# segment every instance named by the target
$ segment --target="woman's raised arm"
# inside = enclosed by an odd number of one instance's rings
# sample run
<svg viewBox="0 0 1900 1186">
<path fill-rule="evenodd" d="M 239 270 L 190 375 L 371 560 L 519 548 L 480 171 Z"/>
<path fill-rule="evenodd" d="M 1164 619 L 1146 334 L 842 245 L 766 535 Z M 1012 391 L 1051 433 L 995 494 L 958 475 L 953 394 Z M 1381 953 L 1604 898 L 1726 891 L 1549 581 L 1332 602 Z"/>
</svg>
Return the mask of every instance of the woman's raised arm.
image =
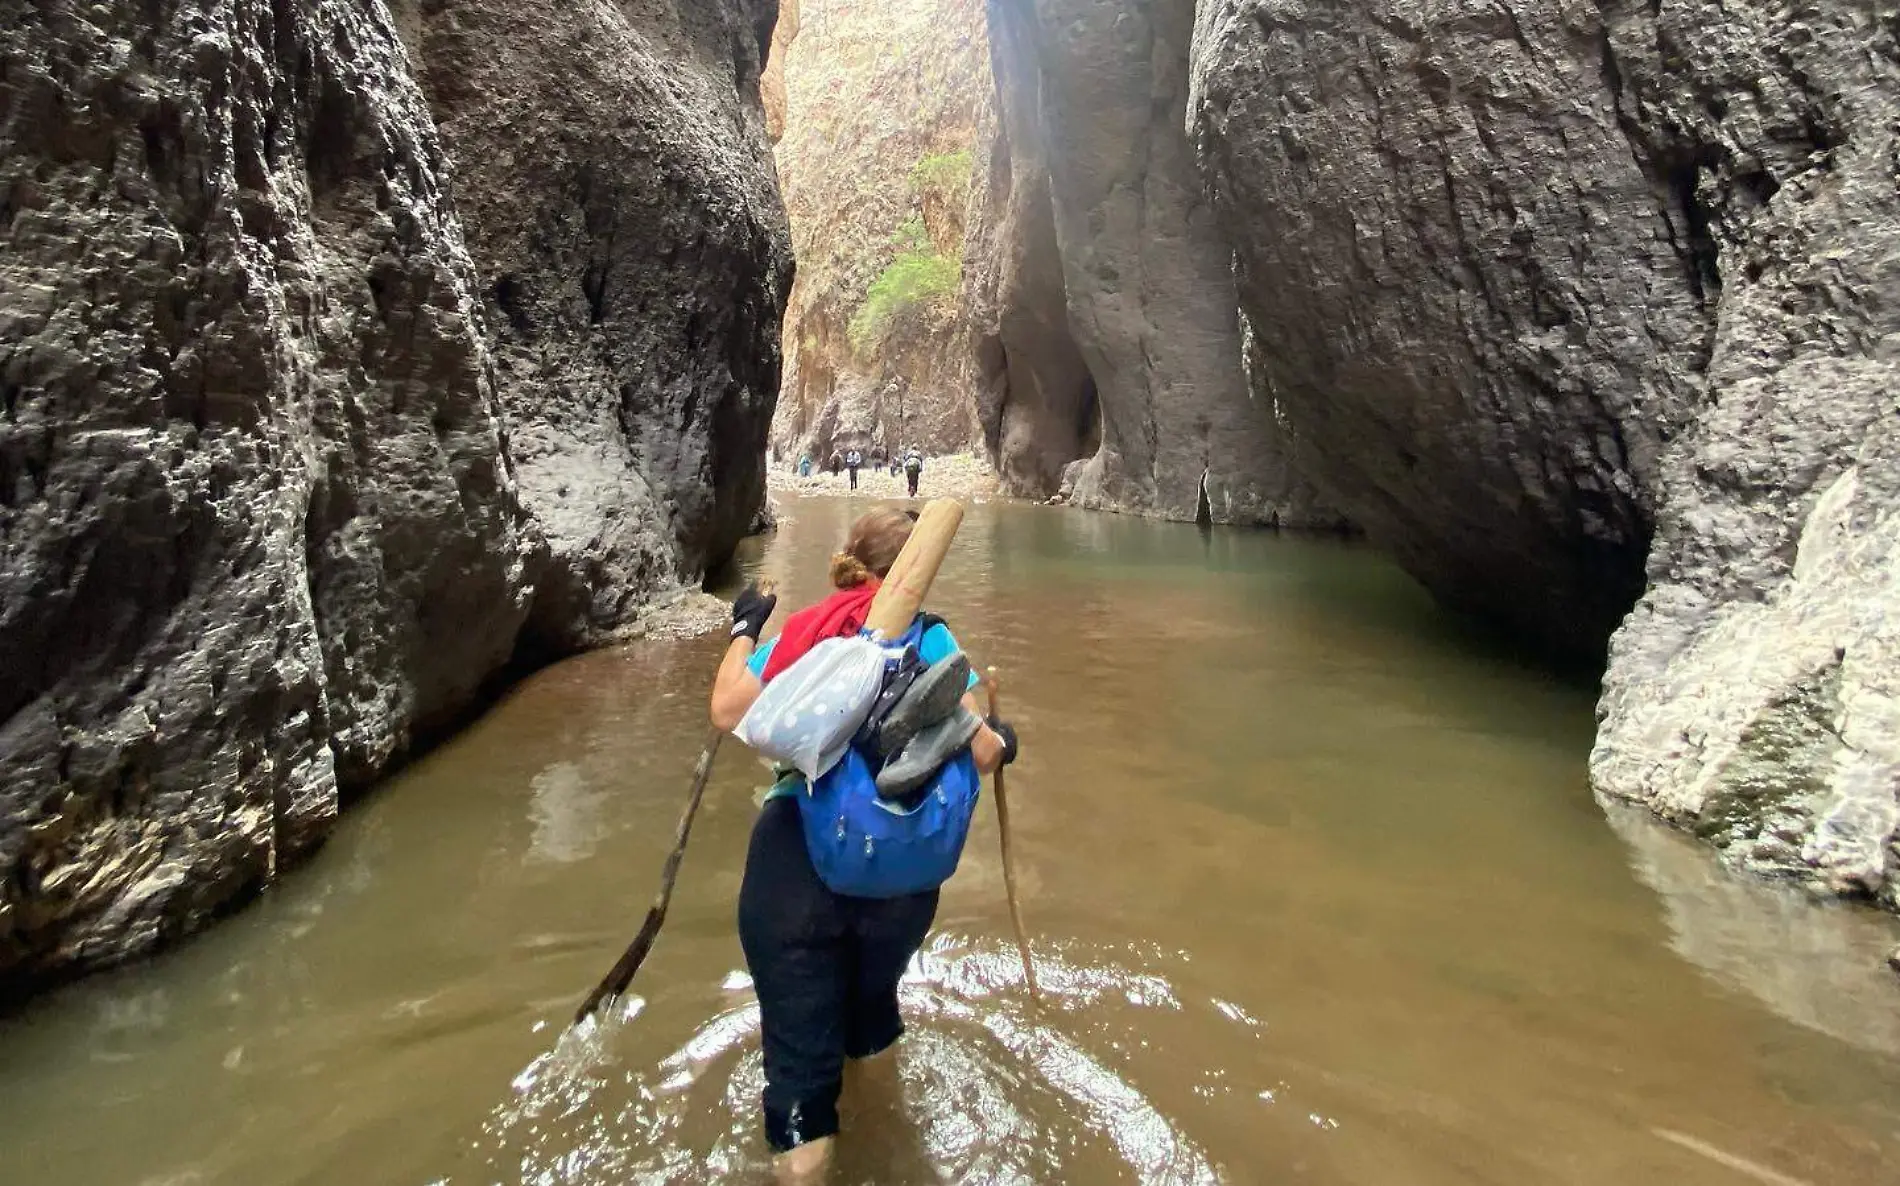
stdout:
<svg viewBox="0 0 1900 1186">
<path fill-rule="evenodd" d="M 747 664 L 757 646 L 750 638 L 740 637 L 733 640 L 718 670 L 710 700 L 711 721 L 718 728 L 729 731 L 736 727 L 763 690 L 763 682 L 749 670 Z"/>
<path fill-rule="evenodd" d="M 756 649 L 759 636 L 776 605 L 777 597 L 750 584 L 733 602 L 732 615 L 731 642 L 718 670 L 710 700 L 710 719 L 717 728 L 729 731 L 736 726 L 763 690 L 763 683 L 747 666 Z"/>
</svg>

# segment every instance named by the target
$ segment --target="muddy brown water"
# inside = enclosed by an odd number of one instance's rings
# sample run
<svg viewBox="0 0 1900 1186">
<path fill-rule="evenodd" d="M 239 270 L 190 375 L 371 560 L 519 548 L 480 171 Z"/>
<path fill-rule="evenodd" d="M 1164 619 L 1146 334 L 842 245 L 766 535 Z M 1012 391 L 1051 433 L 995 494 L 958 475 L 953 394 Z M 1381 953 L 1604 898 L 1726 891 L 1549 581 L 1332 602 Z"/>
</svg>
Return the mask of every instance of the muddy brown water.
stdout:
<svg viewBox="0 0 1900 1186">
<path fill-rule="evenodd" d="M 1900 1182 L 1900 990 L 1878 961 L 1900 937 L 1891 919 L 1809 903 L 1717 872 L 1704 853 L 1643 819 L 1604 814 L 1585 787 L 1592 689 L 1551 678 L 1463 635 L 1383 559 L 1356 547 L 1037 508 L 974 508 L 933 602 L 980 661 L 999 665 L 1025 750 L 1012 775 L 1023 890 L 1046 1001 L 1027 1004 L 1011 949 L 989 805 L 904 994 L 910 1024 L 897 1084 L 853 1083 L 836 1182 L 911 1183 L 1771 1184 Z M 662 941 L 625 1008 L 606 1027 L 561 1039 L 564 1021 L 643 914 L 702 735 L 705 692 L 721 641 L 641 644 L 552 667 L 354 808 L 324 852 L 239 916 L 155 962 L 74 986 L 0 1023 L 0 1182 L 72 1186 L 741 1182 L 758 1180 L 756 1016 L 734 930 L 733 904 L 762 768 L 734 744 L 723 754 Z M 855 503 L 788 501 L 782 531 L 747 563 L 809 600 Z"/>
</svg>

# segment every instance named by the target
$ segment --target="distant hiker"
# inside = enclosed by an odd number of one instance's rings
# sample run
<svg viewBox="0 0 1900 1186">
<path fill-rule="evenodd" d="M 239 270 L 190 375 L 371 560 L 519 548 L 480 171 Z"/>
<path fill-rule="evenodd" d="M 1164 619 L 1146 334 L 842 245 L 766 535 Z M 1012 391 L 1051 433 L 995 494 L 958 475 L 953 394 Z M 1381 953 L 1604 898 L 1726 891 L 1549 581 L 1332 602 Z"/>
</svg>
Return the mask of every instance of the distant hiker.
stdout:
<svg viewBox="0 0 1900 1186">
<path fill-rule="evenodd" d="M 845 455 L 845 465 L 849 474 L 849 487 L 854 490 L 858 488 L 858 473 L 863 461 L 863 455 L 857 448 L 853 447 Z"/>
<path fill-rule="evenodd" d="M 914 445 L 905 454 L 903 464 L 908 486 L 908 495 L 913 498 L 918 496 L 921 473 L 923 466 L 923 458 L 919 450 Z"/>
<path fill-rule="evenodd" d="M 828 469 L 831 475 L 835 477 L 841 472 L 842 466 L 842 457 L 840 453 L 834 450 L 829 457 L 828 465 Z"/>
<path fill-rule="evenodd" d="M 1001 720 L 982 721 L 971 689 L 977 680 L 943 621 L 921 612 L 914 618 L 899 660 L 887 672 L 870 717 L 838 760 L 812 784 L 795 771 L 780 771 L 752 831 L 738 906 L 739 935 L 760 1006 L 765 1083 L 762 1100 L 766 1134 L 781 1182 L 817 1182 L 839 1128 L 837 1106 L 844 1064 L 888 1051 L 904 1030 L 896 998 L 899 979 L 934 921 L 945 856 L 953 869 L 974 807 L 977 772 L 991 773 L 1017 756 L 1015 731 Z M 749 586 L 733 603 L 732 641 L 716 677 L 710 705 L 714 725 L 732 730 L 773 680 L 826 639 L 858 637 L 876 591 L 913 529 L 909 515 L 883 507 L 859 517 L 830 566 L 834 594 L 790 616 L 776 640 L 756 645 L 777 600 Z M 932 845 L 907 848 L 903 826 L 942 810 L 941 803 L 956 803 L 962 815 L 928 837 Z M 875 783 L 875 794 L 840 799 L 834 792 L 841 778 Z M 868 802 L 876 819 L 877 847 L 856 814 Z M 898 815 L 875 807 L 885 798 L 899 804 Z M 838 892 L 840 882 L 876 892 Z"/>
<path fill-rule="evenodd" d="M 797 468 L 797 472 L 800 477 L 809 477 L 811 472 L 812 466 L 811 460 L 809 454 L 801 454 Z"/>
</svg>

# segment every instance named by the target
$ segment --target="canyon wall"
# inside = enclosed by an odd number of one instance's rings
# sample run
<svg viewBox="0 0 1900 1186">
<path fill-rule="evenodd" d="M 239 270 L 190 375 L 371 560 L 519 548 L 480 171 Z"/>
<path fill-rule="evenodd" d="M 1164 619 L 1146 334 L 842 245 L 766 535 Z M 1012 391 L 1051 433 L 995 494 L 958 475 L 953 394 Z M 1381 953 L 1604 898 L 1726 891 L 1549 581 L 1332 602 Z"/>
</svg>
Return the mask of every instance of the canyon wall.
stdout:
<svg viewBox="0 0 1900 1186">
<path fill-rule="evenodd" d="M 846 447 L 890 451 L 914 444 L 932 453 L 963 450 L 977 442 L 972 355 L 958 308 L 970 179 L 989 82 L 982 0 L 804 0 L 781 24 L 775 42 L 782 54 L 783 116 L 775 153 L 797 252 L 798 273 L 784 321 L 785 374 L 773 436 L 774 450 L 785 465 L 808 453 L 816 465 Z"/>
<path fill-rule="evenodd" d="M 991 0 L 990 19 L 999 131 L 983 189 L 971 308 L 983 381 L 982 410 L 987 437 L 1004 480 L 1018 493 L 1043 496 L 1063 487 L 1078 505 L 1219 522 L 1338 526 L 1297 471 L 1294 445 L 1268 393 L 1250 385 L 1227 244 L 1205 199 L 1185 126 L 1193 0 L 1103 4 L 1082 0 Z"/>
<path fill-rule="evenodd" d="M 1203 171 L 1236 262 L 1241 308 L 1260 338 L 1259 364 L 1323 492 L 1447 603 L 1497 623 L 1548 652 L 1593 661 L 1615 629 L 1592 773 L 1601 794 L 1642 803 L 1724 847 L 1735 862 L 1837 892 L 1893 898 L 1900 780 L 1900 701 L 1896 701 L 1895 439 L 1900 348 L 1900 194 L 1895 135 L 1900 68 L 1894 21 L 1861 4 L 1526 2 L 1480 7 L 1395 0 L 1344 7 L 1297 0 L 1203 0 L 1193 48 L 1192 126 Z"/>
<path fill-rule="evenodd" d="M 755 97 L 776 11 L 770 0 L 668 0 L 633 20 L 618 5 L 547 0 L 396 0 L 394 7 L 457 180 L 454 196 L 489 314 L 490 343 L 520 496 L 550 554 L 536 581 L 529 623 L 533 644 L 556 653 L 607 639 L 646 599 L 723 559 L 747 530 L 764 492 L 760 465 L 775 401 L 778 324 L 791 267 L 760 106 Z"/>
<path fill-rule="evenodd" d="M 141 952 L 203 924 L 323 839 L 343 798 L 465 709 L 518 648 L 547 654 L 626 628 L 647 596 L 691 578 L 730 549 L 760 500 L 762 446 L 777 382 L 776 317 L 791 267 L 756 95 L 770 4 L 543 5 L 344 3 L 340 0 L 0 1 L 0 525 L 0 996 Z"/>
</svg>

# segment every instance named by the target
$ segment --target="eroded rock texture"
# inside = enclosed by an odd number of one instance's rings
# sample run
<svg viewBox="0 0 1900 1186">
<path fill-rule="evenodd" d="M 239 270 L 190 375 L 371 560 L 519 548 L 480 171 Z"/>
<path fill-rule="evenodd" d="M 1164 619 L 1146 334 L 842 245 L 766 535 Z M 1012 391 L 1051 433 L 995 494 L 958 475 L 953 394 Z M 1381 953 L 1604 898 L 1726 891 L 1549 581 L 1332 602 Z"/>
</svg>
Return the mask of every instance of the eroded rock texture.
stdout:
<svg viewBox="0 0 1900 1186">
<path fill-rule="evenodd" d="M 977 441 L 972 353 L 957 307 L 958 263 L 963 254 L 971 167 L 989 74 L 982 0 L 802 0 L 794 33 L 783 21 L 776 42 L 783 50 L 784 118 L 775 158 L 800 262 L 782 331 L 786 368 L 773 434 L 774 449 L 788 466 L 807 453 L 821 466 L 832 453 L 855 446 L 879 454 L 915 445 L 933 453 L 964 450 Z M 934 257 L 931 275 L 942 283 L 916 300 L 886 302 L 891 315 L 882 333 L 851 332 L 881 278 L 902 252 Z"/>
<path fill-rule="evenodd" d="M 398 0 L 396 6 L 457 179 L 456 198 L 488 308 L 494 358 L 522 500 L 550 549 L 549 563 L 539 574 L 530 625 L 537 642 L 556 652 L 609 638 L 651 594 L 699 574 L 745 535 L 763 493 L 762 455 L 776 395 L 778 322 L 792 270 L 757 90 L 776 8 L 769 0 L 717 3 L 677 0 L 637 7 L 552 0 Z"/>
<path fill-rule="evenodd" d="M 1192 0 L 1107 4 L 1078 0 L 993 0 L 990 11 L 1001 132 L 986 195 L 985 254 L 971 265 L 984 270 L 973 303 L 986 382 L 985 424 L 1005 480 L 1021 493 L 1050 494 L 1075 460 L 1073 499 L 1082 505 L 1238 523 L 1308 522 L 1312 496 L 1295 475 L 1270 401 L 1253 398 L 1245 373 L 1229 253 L 1204 199 L 1184 127 Z"/>
<path fill-rule="evenodd" d="M 1592 772 L 1603 793 L 1643 803 L 1717 844 L 1741 867 L 1900 907 L 1900 269 L 1900 23 L 1866 5 L 1823 3 L 1794 7 L 1686 5 L 1616 14 L 1609 35 L 1625 105 L 1649 126 L 1672 129 L 1697 161 L 1696 194 L 1708 213 L 1721 296 L 1708 369 L 1709 397 L 1691 434 L 1669 458 L 1649 591 L 1614 639 Z"/>
<path fill-rule="evenodd" d="M 1894 698 L 1896 408 L 1896 58 L 1893 23 L 1863 4 L 1568 3 L 1322 5 L 1299 0 L 1206 0 L 1197 23 L 1192 120 L 1202 165 L 1237 257 L 1242 307 L 1261 339 L 1260 367 L 1324 491 L 1445 601 L 1495 620 L 1553 652 L 1591 657 L 1646 586 L 1613 651 L 1593 772 L 1602 792 L 1646 803 L 1724 845 L 1743 863 L 1848 892 L 1892 892 L 1900 714 Z"/>
<path fill-rule="evenodd" d="M 532 607 L 552 639 L 581 642 L 660 580 L 630 562 L 579 571 L 570 538 L 630 540 L 605 498 L 564 521 L 547 509 L 548 469 L 565 464 L 584 497 L 618 465 L 637 466 L 653 496 L 655 530 L 624 547 L 677 578 L 730 540 L 758 502 L 757 463 L 717 491 L 693 487 L 720 449 L 758 450 L 777 373 L 770 326 L 733 332 L 731 317 L 774 318 L 769 284 L 741 310 L 727 309 L 729 288 L 784 267 L 760 150 L 740 169 L 760 117 L 734 88 L 755 78 L 762 13 L 741 14 L 721 90 L 710 67 L 662 106 L 612 116 L 660 128 L 647 172 L 595 185 L 623 197 L 622 226 L 670 199 L 631 193 L 669 169 L 728 177 L 713 206 L 681 204 L 671 227 L 683 270 L 726 259 L 728 273 L 693 280 L 595 245 L 616 230 L 559 231 L 603 207 L 571 196 L 572 172 L 512 173 L 513 239 L 493 230 L 503 215 L 474 199 L 482 264 L 470 260 L 440 136 L 387 8 L 338 0 L 0 0 L 0 582 L 0 995 L 146 950 L 201 923 L 322 839 L 341 798 L 463 709 L 513 651 Z M 614 284 L 677 304 L 638 338 L 607 347 L 575 331 L 552 274 L 583 295 Z M 499 258 L 520 269 L 528 321 L 489 337 Z M 581 406 L 625 417 L 612 440 L 583 440 Z M 692 21 L 673 27 L 655 25 L 709 56 L 712 34 Z M 531 88 L 510 93 L 518 119 L 547 99 Z M 689 220 L 712 209 L 743 226 L 699 230 Z M 595 299 L 631 333 L 617 295 Z M 548 590 L 562 591 L 570 621 L 550 614 Z M 523 457 L 524 514 L 510 447 Z"/>
<path fill-rule="evenodd" d="M 1223 227 L 1234 246 L 1243 308 L 1263 342 L 1263 379 L 1319 463 L 1312 474 L 1340 506 L 1445 602 L 1496 620 L 1558 652 L 1596 653 L 1641 589 L 1663 444 L 1692 414 L 1712 320 L 1705 224 L 1676 170 L 1646 161 L 1608 74 L 1597 8 L 1568 2 L 1449 5 L 1404 0 L 1338 6 L 1304 0 L 1207 0 L 1194 47 L 1196 137 Z"/>
</svg>

